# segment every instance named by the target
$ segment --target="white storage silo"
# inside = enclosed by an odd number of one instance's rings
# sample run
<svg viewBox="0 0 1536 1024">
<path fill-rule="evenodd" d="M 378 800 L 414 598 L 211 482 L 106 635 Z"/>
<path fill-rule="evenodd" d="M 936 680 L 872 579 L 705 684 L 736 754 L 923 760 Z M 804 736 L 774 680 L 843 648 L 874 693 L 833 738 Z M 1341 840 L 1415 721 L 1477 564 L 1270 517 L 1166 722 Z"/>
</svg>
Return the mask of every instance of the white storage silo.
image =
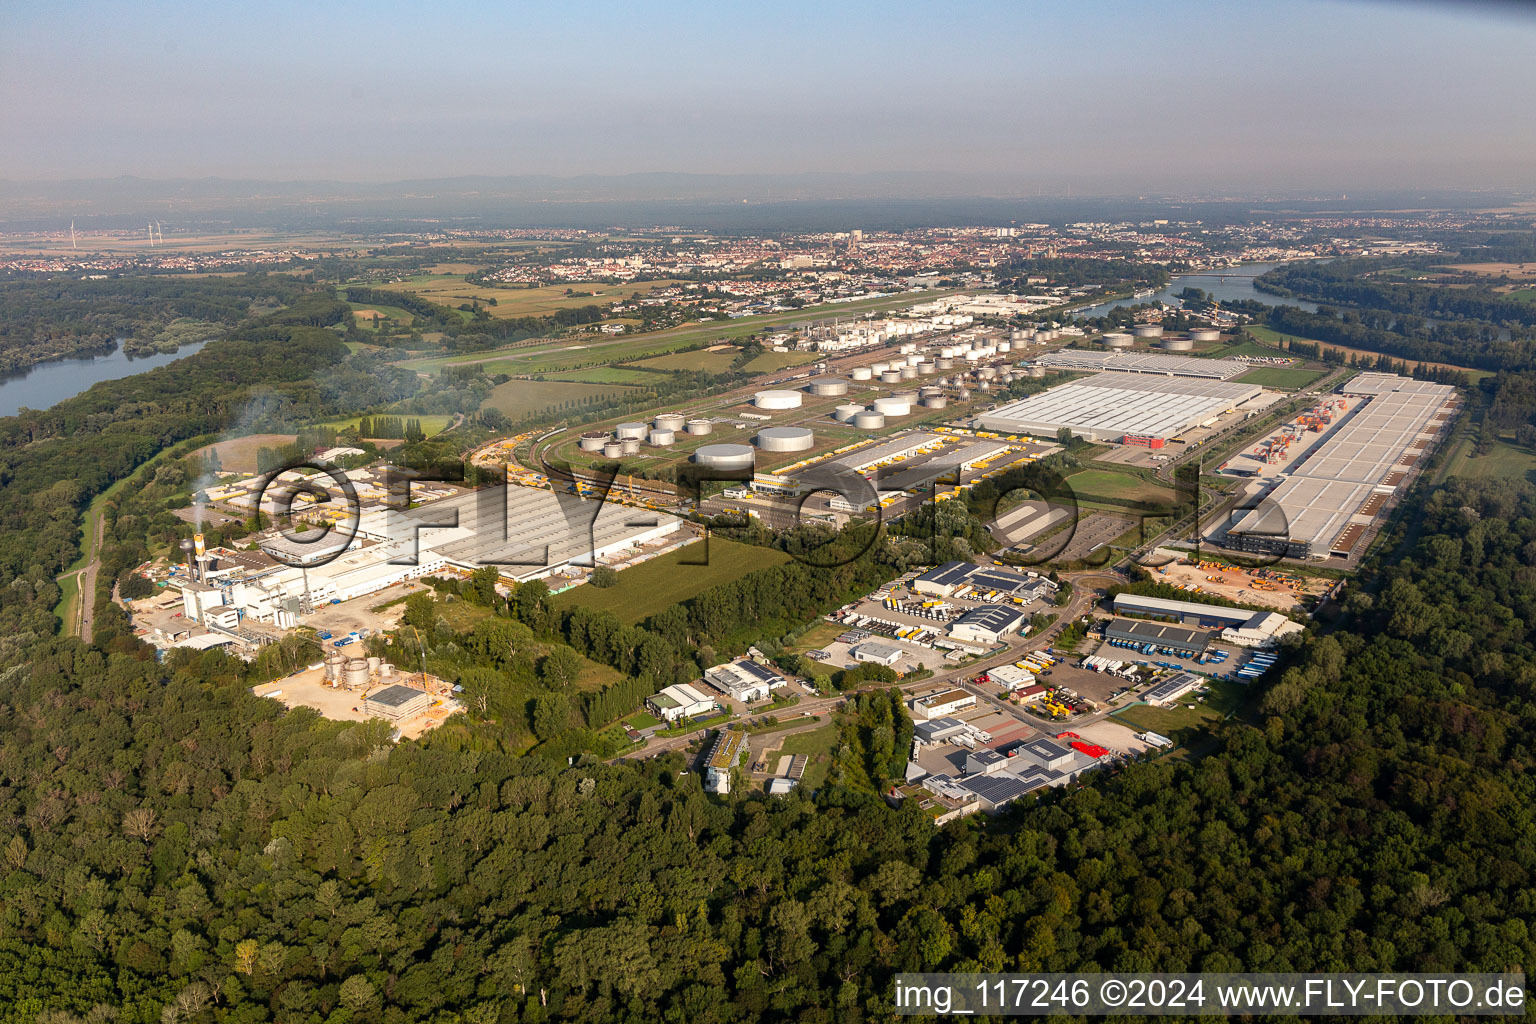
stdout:
<svg viewBox="0 0 1536 1024">
<path fill-rule="evenodd" d="M 701 418 L 687 420 L 685 428 L 687 433 L 691 435 L 707 435 L 711 433 L 713 427 L 712 420 Z"/>
<path fill-rule="evenodd" d="M 621 440 L 626 438 L 637 439 L 644 438 L 648 426 L 643 422 L 633 421 L 618 424 L 615 430 L 616 437 Z"/>
<path fill-rule="evenodd" d="M 785 390 L 765 390 L 755 393 L 753 403 L 757 408 L 771 410 L 786 410 L 800 407 L 802 403 L 800 392 Z"/>
<path fill-rule="evenodd" d="M 649 444 L 656 447 L 667 446 L 674 444 L 676 439 L 675 431 L 671 430 L 654 429 L 650 432 L 648 440 Z"/>
<path fill-rule="evenodd" d="M 862 410 L 853 417 L 851 422 L 854 427 L 860 429 L 877 429 L 885 426 L 885 418 L 883 414 L 869 410 Z"/>
<path fill-rule="evenodd" d="M 755 464 L 755 452 L 750 446 L 736 443 L 720 443 L 701 446 L 693 455 L 693 461 L 699 465 L 722 470 L 752 470 Z"/>
<path fill-rule="evenodd" d="M 759 431 L 756 437 L 757 446 L 765 451 L 782 452 L 790 452 L 810 449 L 814 444 L 814 436 L 811 430 L 800 427 L 768 427 Z"/>
<path fill-rule="evenodd" d="M 834 418 L 841 422 L 850 422 L 856 414 L 863 411 L 864 407 L 856 404 L 844 404 L 836 407 L 833 412 Z"/>
<path fill-rule="evenodd" d="M 895 396 L 890 396 L 875 399 L 871 406 L 872 410 L 887 416 L 902 416 L 907 415 L 911 412 L 910 404 L 906 398 Z"/>
<path fill-rule="evenodd" d="M 872 379 L 873 375 L 872 368 L 867 366 L 859 366 L 852 369 L 850 373 L 851 379 L 855 381 L 868 381 Z"/>
</svg>

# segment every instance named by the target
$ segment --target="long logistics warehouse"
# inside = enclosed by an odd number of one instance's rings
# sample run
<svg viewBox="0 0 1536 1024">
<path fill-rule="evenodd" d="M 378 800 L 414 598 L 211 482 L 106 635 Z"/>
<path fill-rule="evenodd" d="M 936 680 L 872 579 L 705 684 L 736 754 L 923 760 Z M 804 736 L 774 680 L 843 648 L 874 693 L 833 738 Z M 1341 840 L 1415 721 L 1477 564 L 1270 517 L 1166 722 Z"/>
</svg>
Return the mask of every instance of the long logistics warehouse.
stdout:
<svg viewBox="0 0 1536 1024">
<path fill-rule="evenodd" d="M 1114 351 L 1088 351 L 1072 349 L 1063 349 L 1041 355 L 1032 360 L 1033 365 L 1047 369 L 1085 371 L 1089 370 L 1114 371 L 1136 374 L 1167 375 L 1222 380 L 1238 376 L 1252 370 L 1253 366 L 1237 360 Z"/>
<path fill-rule="evenodd" d="M 1194 426 L 1206 424 L 1263 394 L 1262 387 L 1219 381 L 1106 372 L 1062 385 L 977 416 L 977 424 L 986 429 L 1014 433 L 1054 435 L 1065 426 L 1075 435 L 1096 442 L 1119 442 L 1129 437 L 1160 442 Z"/>
<path fill-rule="evenodd" d="M 1227 529 L 1223 544 L 1240 550 L 1314 559 L 1350 556 L 1374 518 L 1450 420 L 1455 388 L 1388 374 L 1364 373 L 1339 389 L 1341 393 L 1366 398 L 1315 451 L 1265 497 Z"/>
</svg>

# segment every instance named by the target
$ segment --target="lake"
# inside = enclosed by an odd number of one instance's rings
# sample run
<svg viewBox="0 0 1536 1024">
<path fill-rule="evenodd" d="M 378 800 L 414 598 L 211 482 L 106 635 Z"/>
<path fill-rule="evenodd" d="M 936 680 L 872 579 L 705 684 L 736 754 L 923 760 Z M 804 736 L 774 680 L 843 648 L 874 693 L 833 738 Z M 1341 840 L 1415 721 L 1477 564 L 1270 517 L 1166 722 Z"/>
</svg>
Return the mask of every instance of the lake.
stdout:
<svg viewBox="0 0 1536 1024">
<path fill-rule="evenodd" d="M 120 346 L 110 353 L 86 357 L 74 357 L 48 361 L 0 378 L 0 416 L 14 416 L 24 407 L 42 410 L 81 393 L 96 383 L 131 376 L 169 363 L 199 351 L 207 342 L 197 342 L 182 347 L 174 353 L 129 357 Z"/>
<path fill-rule="evenodd" d="M 1291 305 L 1310 312 L 1318 308 L 1315 303 L 1268 294 L 1253 288 L 1252 278 L 1285 263 L 1250 264 L 1184 275 L 1173 278 L 1166 287 L 1140 299 L 1126 298 L 1077 310 L 1078 315 L 1089 317 L 1103 316 L 1114 308 L 1133 306 L 1159 300 L 1177 306 L 1173 296 L 1187 288 L 1199 288 L 1219 301 L 1255 300 L 1272 305 Z M 1237 276 L 1207 276 L 1214 274 L 1228 274 Z"/>
</svg>

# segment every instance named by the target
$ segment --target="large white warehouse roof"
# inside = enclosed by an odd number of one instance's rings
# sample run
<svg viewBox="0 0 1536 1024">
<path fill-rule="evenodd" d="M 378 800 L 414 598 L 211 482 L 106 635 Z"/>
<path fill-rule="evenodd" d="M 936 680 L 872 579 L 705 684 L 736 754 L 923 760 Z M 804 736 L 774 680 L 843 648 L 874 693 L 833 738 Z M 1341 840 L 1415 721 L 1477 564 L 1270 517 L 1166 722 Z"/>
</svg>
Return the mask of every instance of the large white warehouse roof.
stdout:
<svg viewBox="0 0 1536 1024">
<path fill-rule="evenodd" d="M 989 430 L 1053 435 L 1063 426 L 1092 441 L 1118 441 L 1125 433 L 1169 437 L 1263 394 L 1259 386 L 1176 377 L 1161 377 L 1103 372 L 997 408 L 978 417 L 978 422 Z"/>
</svg>

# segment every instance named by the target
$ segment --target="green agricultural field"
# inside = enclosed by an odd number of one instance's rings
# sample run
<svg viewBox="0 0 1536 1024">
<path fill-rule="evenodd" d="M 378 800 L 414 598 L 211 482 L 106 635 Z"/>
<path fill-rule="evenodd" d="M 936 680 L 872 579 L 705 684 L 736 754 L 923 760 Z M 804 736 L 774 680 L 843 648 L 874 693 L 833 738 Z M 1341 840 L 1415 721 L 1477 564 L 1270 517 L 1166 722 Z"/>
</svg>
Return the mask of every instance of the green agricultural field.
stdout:
<svg viewBox="0 0 1536 1024">
<path fill-rule="evenodd" d="M 1136 501 L 1157 505 L 1171 505 L 1176 499 L 1175 492 L 1171 489 L 1130 474 L 1104 469 L 1087 469 L 1067 477 L 1067 482 L 1079 499 L 1086 501 Z"/>
<path fill-rule="evenodd" d="M 1297 367 L 1260 367 L 1236 378 L 1236 382 L 1259 385 L 1263 387 L 1287 390 L 1300 390 L 1306 388 L 1325 375 L 1327 371 L 1308 369 Z"/>
<path fill-rule="evenodd" d="M 399 417 L 402 421 L 414 419 L 419 421 L 424 432 L 429 436 L 439 433 L 454 421 L 454 416 L 450 414 L 437 414 L 415 415 L 385 411 L 370 415 L 377 416 Z M 355 427 L 361 417 L 355 416 L 348 418 L 320 422 L 317 426 L 329 427 L 339 431 Z"/>
<path fill-rule="evenodd" d="M 788 352 L 779 352 L 767 351 L 757 356 L 746 364 L 745 370 L 752 373 L 768 373 L 813 362 L 821 358 L 817 353 L 796 351 Z"/>
<path fill-rule="evenodd" d="M 727 350 L 714 351 L 696 350 L 672 353 L 636 362 L 635 365 L 657 370 L 676 371 L 701 371 L 716 374 L 727 372 L 740 351 L 734 347 Z"/>
<path fill-rule="evenodd" d="M 494 319 L 546 316 L 562 309 L 610 303 L 628 298 L 638 292 L 643 296 L 657 289 L 669 287 L 678 282 L 664 281 L 610 285 L 590 283 L 533 288 L 467 283 L 463 273 L 418 274 L 402 281 L 380 285 L 380 289 L 411 293 L 432 302 L 453 308 L 478 301 Z"/>
<path fill-rule="evenodd" d="M 512 380 L 495 387 L 482 405 L 482 408 L 496 408 L 509 418 L 515 420 L 528 416 L 604 400 L 631 390 L 622 386 L 538 380 Z"/>
<path fill-rule="evenodd" d="M 1144 704 L 1135 705 L 1113 714 L 1113 720 L 1141 731 L 1150 730 L 1161 734 L 1181 744 L 1186 744 L 1195 738 L 1192 733 L 1208 729 L 1236 712 L 1242 707 L 1247 695 L 1247 688 L 1239 683 L 1213 679 L 1203 702 L 1197 703 L 1193 695 L 1187 696 L 1172 706 L 1160 708 Z"/>
<path fill-rule="evenodd" d="M 546 375 L 543 379 L 558 381 L 603 384 L 638 385 L 644 386 L 656 384 L 666 379 L 664 375 L 656 372 L 622 366 L 594 367 L 580 370 L 560 371 Z"/>
<path fill-rule="evenodd" d="M 1530 303 L 1536 303 L 1536 288 L 1523 288 L 1509 292 L 1507 297 L 1523 302 Z"/>
<path fill-rule="evenodd" d="M 1236 345 L 1217 346 L 1199 354 L 1215 358 L 1229 358 L 1237 356 L 1272 357 L 1286 354 L 1277 350 L 1276 344 L 1280 338 L 1292 339 L 1293 336 L 1279 334 L 1263 327 L 1249 326 L 1247 330 L 1262 342 L 1270 343 L 1268 348 L 1267 345 L 1244 341 Z M 1293 338 L 1295 340 L 1310 341 L 1310 339 Z"/>
<path fill-rule="evenodd" d="M 584 585 L 554 596 L 554 603 L 611 611 L 625 623 L 636 623 L 709 587 L 736 579 L 753 571 L 788 561 L 788 556 L 779 551 L 747 545 L 713 536 L 708 539 L 708 565 L 688 564 L 705 560 L 705 542 L 698 542 L 620 571 L 617 585 L 604 589 Z"/>
<path fill-rule="evenodd" d="M 1536 481 L 1536 452 L 1514 444 L 1506 438 L 1500 438 L 1487 455 L 1472 457 L 1473 443 L 1471 439 L 1462 441 L 1447 462 L 1443 477 L 1458 476 L 1470 479 L 1503 479 Z"/>
</svg>

